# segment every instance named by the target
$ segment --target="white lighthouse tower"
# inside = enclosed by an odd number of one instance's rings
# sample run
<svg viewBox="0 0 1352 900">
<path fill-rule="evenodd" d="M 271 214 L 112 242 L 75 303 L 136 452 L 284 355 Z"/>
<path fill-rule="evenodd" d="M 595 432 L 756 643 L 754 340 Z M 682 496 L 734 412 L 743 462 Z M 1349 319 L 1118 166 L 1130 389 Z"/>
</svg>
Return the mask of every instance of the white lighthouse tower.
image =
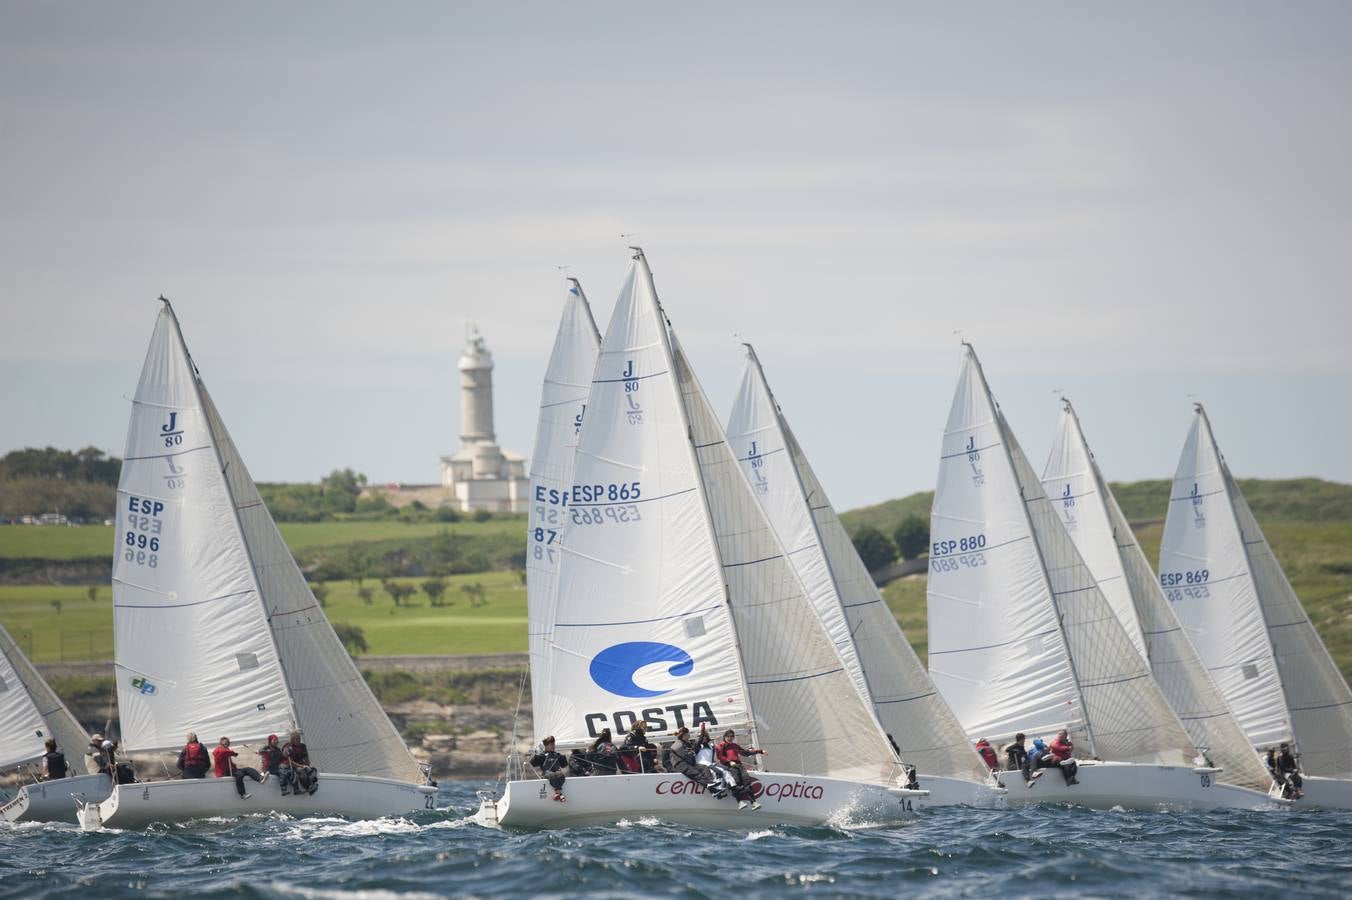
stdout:
<svg viewBox="0 0 1352 900">
<path fill-rule="evenodd" d="M 527 508 L 528 488 L 525 456 L 500 449 L 495 440 L 492 394 L 492 356 L 476 326 L 471 323 L 467 330 L 467 343 L 458 363 L 460 378 L 460 446 L 454 454 L 441 457 L 443 486 L 451 493 L 453 506 L 462 511 L 520 512 Z"/>
</svg>

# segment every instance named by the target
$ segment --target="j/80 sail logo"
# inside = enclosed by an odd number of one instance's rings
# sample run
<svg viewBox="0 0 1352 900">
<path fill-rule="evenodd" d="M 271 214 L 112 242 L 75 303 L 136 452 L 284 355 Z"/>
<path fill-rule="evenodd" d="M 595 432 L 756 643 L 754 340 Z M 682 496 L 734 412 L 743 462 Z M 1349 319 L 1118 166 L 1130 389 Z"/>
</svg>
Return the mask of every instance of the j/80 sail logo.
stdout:
<svg viewBox="0 0 1352 900">
<path fill-rule="evenodd" d="M 975 446 L 975 435 L 970 436 L 965 449 L 968 461 L 973 473 L 972 480 L 975 487 L 982 487 L 985 483 L 985 477 L 981 465 L 981 450 Z"/>
<path fill-rule="evenodd" d="M 183 430 L 178 426 L 177 419 L 177 411 L 170 411 L 168 422 L 160 426 L 159 436 L 163 439 L 165 447 L 172 447 L 181 445 L 183 440 Z"/>
<path fill-rule="evenodd" d="M 1199 491 L 1198 483 L 1194 482 L 1190 492 L 1191 502 L 1194 514 L 1194 518 L 1193 523 L 1195 528 L 1206 528 L 1206 517 L 1203 508 L 1204 497 Z"/>
<path fill-rule="evenodd" d="M 622 376 L 627 407 L 625 411 L 628 424 L 638 425 L 643 423 L 643 410 L 638 401 L 638 394 L 640 386 L 639 379 L 635 377 L 633 359 L 628 359 Z"/>
<path fill-rule="evenodd" d="M 750 464 L 754 488 L 757 493 L 764 494 L 768 493 L 768 482 L 764 473 L 765 460 L 758 448 L 758 441 L 752 440 L 747 459 Z"/>
</svg>

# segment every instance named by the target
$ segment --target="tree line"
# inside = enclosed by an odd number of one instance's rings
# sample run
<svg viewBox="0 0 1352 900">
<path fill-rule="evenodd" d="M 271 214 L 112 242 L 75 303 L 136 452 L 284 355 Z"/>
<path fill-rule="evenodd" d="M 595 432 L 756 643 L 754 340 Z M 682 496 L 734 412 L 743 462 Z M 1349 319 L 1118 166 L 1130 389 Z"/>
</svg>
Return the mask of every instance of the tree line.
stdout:
<svg viewBox="0 0 1352 900">
<path fill-rule="evenodd" d="M 917 515 L 911 515 L 902 520 L 890 536 L 874 526 L 864 525 L 856 529 L 851 536 L 855 548 L 868 570 L 873 572 L 888 566 L 899 558 L 905 560 L 914 559 L 928 553 L 930 528 L 928 521 Z"/>
</svg>

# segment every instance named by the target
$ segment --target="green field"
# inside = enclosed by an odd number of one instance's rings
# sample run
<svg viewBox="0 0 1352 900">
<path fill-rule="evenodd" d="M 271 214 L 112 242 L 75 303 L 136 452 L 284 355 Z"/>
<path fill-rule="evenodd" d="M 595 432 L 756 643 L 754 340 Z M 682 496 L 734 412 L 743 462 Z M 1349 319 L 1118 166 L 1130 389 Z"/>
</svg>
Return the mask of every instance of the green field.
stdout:
<svg viewBox="0 0 1352 900">
<path fill-rule="evenodd" d="M 525 519 L 491 519 L 484 522 L 465 521 L 453 523 L 436 522 L 416 523 L 383 520 L 369 521 L 340 521 L 309 523 L 282 523 L 279 528 L 292 552 L 297 553 L 318 547 L 342 545 L 358 542 L 369 542 L 433 537 L 441 533 L 488 536 L 520 534 L 523 546 L 525 541 Z M 86 525 L 77 527 L 47 526 L 0 526 L 0 558 L 30 558 L 65 560 L 112 556 L 114 527 L 98 525 Z"/>
<path fill-rule="evenodd" d="M 445 607 L 432 607 L 426 594 L 418 593 L 404 606 L 397 608 L 376 581 L 364 582 L 374 593 L 371 604 L 364 603 L 351 582 L 329 584 L 325 610 L 331 622 L 358 625 L 363 631 L 372 655 L 431 655 L 524 652 L 526 648 L 526 593 L 516 573 L 494 572 L 446 578 Z M 100 660 L 112 657 L 112 613 L 110 588 L 103 586 L 92 604 L 81 587 L 74 586 L 0 586 L 0 622 L 37 662 Z M 486 604 L 474 608 L 461 587 L 478 583 L 484 587 Z M 425 579 L 396 579 L 401 582 L 420 585 Z M 52 601 L 61 602 L 59 614 Z"/>
</svg>

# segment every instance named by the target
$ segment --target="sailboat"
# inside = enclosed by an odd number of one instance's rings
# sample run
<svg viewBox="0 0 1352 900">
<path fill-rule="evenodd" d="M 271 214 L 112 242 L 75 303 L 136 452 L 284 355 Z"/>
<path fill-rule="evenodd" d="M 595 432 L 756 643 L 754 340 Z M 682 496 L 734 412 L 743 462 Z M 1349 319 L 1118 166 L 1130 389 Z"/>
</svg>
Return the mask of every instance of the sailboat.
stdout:
<svg viewBox="0 0 1352 900">
<path fill-rule="evenodd" d="M 1178 621 L 1088 445 L 1072 403 L 1065 398 L 1054 441 L 1040 481 L 1074 544 L 1138 653 L 1148 661 L 1155 680 L 1193 742 L 1206 759 L 1222 769 L 1217 780 L 1266 793 L 1274 786 L 1271 776 L 1249 742 Z"/>
<path fill-rule="evenodd" d="M 772 530 L 746 484 L 717 419 L 663 313 L 643 251 L 635 247 L 633 260 L 600 348 L 568 492 L 546 666 L 531 665 L 536 694 L 547 698 L 536 713 L 535 733 L 555 736 L 559 749 L 585 747 L 607 727 L 620 736 L 641 718 L 658 739 L 682 726 L 718 735 L 730 728 L 766 753 L 774 771 L 754 771 L 751 787 L 764 809 L 743 811 L 681 774 L 642 773 L 570 778 L 564 788 L 565 803 L 552 802 L 545 780 L 508 775 L 502 794 L 484 792 L 477 820 L 488 826 L 566 827 L 651 817 L 683 824 L 757 828 L 773 823 L 816 824 L 852 818 L 883 822 L 912 816 L 914 800 L 927 794 L 898 785 L 902 773 L 865 703 L 855 690 Z"/>
<path fill-rule="evenodd" d="M 931 792 L 917 807 L 961 804 L 986 807 L 1002 805 L 1006 791 L 994 782 L 954 714 L 936 688 L 875 585 L 775 399 L 753 346 L 746 343 L 743 373 L 726 432 L 753 493 L 788 552 L 787 556 L 807 591 L 823 626 L 831 637 L 856 690 L 864 697 L 903 765 L 915 768 L 920 785 Z"/>
<path fill-rule="evenodd" d="M 1281 568 L 1219 450 L 1206 411 L 1198 404 L 1174 479 L 1160 553 L 1160 582 L 1173 608 L 1237 718 L 1250 744 L 1261 750 L 1289 742 L 1298 754 L 1305 794 L 1295 805 L 1352 809 L 1352 691 L 1329 654 Z"/>
<path fill-rule="evenodd" d="M 1002 743 L 1022 731 L 1030 739 L 1068 729 L 1081 757 L 1077 784 L 1069 785 L 1058 772 L 1046 773 L 1026 790 L 1019 772 L 996 773 L 1009 791 L 1008 803 L 1066 802 L 1101 808 L 1200 808 L 1268 805 L 1265 795 L 1216 782 L 1217 768 L 1192 764 L 1197 752 L 1070 540 L 991 393 L 973 348 L 964 343 L 961 373 L 945 431 L 932 517 L 928 598 L 930 674 L 971 737 Z"/>
<path fill-rule="evenodd" d="M 0 771 L 33 763 L 45 754 L 45 740 L 54 738 L 60 751 L 65 754 L 71 774 L 65 778 L 42 781 L 35 780 L 20 787 L 15 796 L 0 804 L 0 822 L 47 821 L 76 822 L 77 802 L 103 800 L 112 788 L 111 777 L 98 774 L 75 774 L 76 764 L 87 747 L 87 736 L 78 722 L 22 652 L 6 630 L 0 625 Z"/>
<path fill-rule="evenodd" d="M 573 463 L 601 338 L 580 281 L 570 277 L 564 308 L 544 379 L 537 426 L 537 436 L 531 460 L 530 506 L 527 557 L 528 638 L 530 659 L 533 716 L 537 722 L 551 719 L 548 705 L 552 695 L 543 689 L 549 682 L 547 671 L 550 662 L 549 643 L 554 616 L 555 584 L 559 563 L 560 549 L 568 512 L 565 503 L 572 484 Z M 546 734 L 536 733 L 537 744 Z"/>
<path fill-rule="evenodd" d="M 179 749 L 188 732 L 229 736 L 238 750 L 261 746 L 268 735 L 300 730 L 321 783 L 316 795 L 281 795 L 277 779 L 252 787 L 250 799 L 238 797 L 233 778 L 150 781 L 116 786 L 106 800 L 81 807 L 81 826 L 128 828 L 204 817 L 276 812 L 294 816 L 380 817 L 433 807 L 435 791 L 365 683 L 314 598 L 262 500 L 190 356 L 171 305 L 162 302 L 135 396 L 119 485 L 113 571 L 115 672 L 123 752 Z"/>
</svg>

